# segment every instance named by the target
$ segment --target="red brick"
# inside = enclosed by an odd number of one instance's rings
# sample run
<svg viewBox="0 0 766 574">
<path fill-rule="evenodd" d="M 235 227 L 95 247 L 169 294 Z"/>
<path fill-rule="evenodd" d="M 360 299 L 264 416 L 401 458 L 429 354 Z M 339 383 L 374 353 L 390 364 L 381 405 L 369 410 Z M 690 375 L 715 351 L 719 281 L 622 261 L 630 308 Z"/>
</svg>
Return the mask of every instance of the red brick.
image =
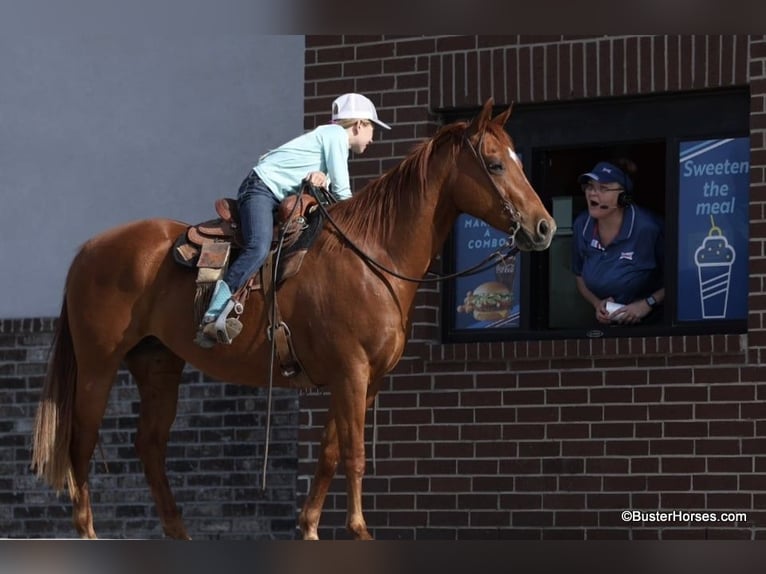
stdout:
<svg viewBox="0 0 766 574">
<path fill-rule="evenodd" d="M 688 491 L 692 482 L 690 476 L 675 475 L 675 476 L 670 475 L 668 476 L 651 476 L 647 477 L 647 486 L 648 490 L 665 492 L 672 491 Z"/>
<path fill-rule="evenodd" d="M 693 379 L 692 377 L 693 369 L 676 368 L 672 369 L 653 369 L 649 371 L 649 384 L 665 384 L 669 383 L 673 384 L 686 383 L 691 383 Z"/>
<path fill-rule="evenodd" d="M 735 37 L 735 49 L 736 57 L 734 69 L 734 75 L 733 84 L 746 84 L 748 81 L 747 71 L 748 73 L 748 38 L 745 34 L 740 34 Z"/>
<path fill-rule="evenodd" d="M 650 93 L 657 90 L 652 85 L 654 60 L 652 56 L 652 47 L 653 39 L 650 37 L 643 37 L 639 39 L 639 50 L 640 72 L 638 80 L 638 91 L 642 93 Z"/>
<path fill-rule="evenodd" d="M 590 435 L 590 428 L 588 424 L 582 423 L 551 423 L 546 426 L 548 439 L 557 439 L 562 438 L 566 439 L 583 438 L 588 438 Z"/>
<path fill-rule="evenodd" d="M 633 423 L 605 423 L 601 424 L 595 424 L 591 425 L 591 436 L 594 438 L 630 438 L 634 436 L 635 432 L 635 427 Z"/>
<path fill-rule="evenodd" d="M 394 57 L 395 44 L 392 42 L 382 42 L 384 43 L 356 46 L 355 53 L 355 60 L 370 59 L 385 59 Z"/>
<path fill-rule="evenodd" d="M 566 43 L 558 46 L 558 83 L 559 97 L 562 99 L 568 99 L 573 97 L 572 89 L 572 80 L 570 75 L 572 67 L 571 56 L 571 48 L 570 44 Z"/>
<path fill-rule="evenodd" d="M 647 490 L 647 477 L 643 476 L 605 476 L 603 479 L 604 491 L 640 492 Z"/>
<path fill-rule="evenodd" d="M 738 487 L 738 477 L 734 475 L 724 475 L 702 474 L 700 475 L 694 475 L 692 478 L 693 489 L 696 490 L 706 491 L 715 490 L 724 490 L 735 491 Z"/>
<path fill-rule="evenodd" d="M 751 401 L 755 399 L 755 385 L 738 383 L 724 385 L 710 385 L 710 401 Z"/>
<path fill-rule="evenodd" d="M 604 384 L 602 371 L 564 371 L 560 374 L 562 386 L 600 386 Z"/>
<path fill-rule="evenodd" d="M 436 52 L 436 40 L 434 39 L 424 38 L 426 39 L 406 40 L 400 40 L 395 42 L 396 56 L 430 54 Z"/>
<path fill-rule="evenodd" d="M 669 438 L 667 439 L 650 440 L 650 453 L 654 455 L 689 455 L 695 453 L 695 441 L 682 439 Z"/>
<path fill-rule="evenodd" d="M 645 456 L 649 454 L 649 445 L 646 441 L 632 440 L 610 440 L 606 442 L 606 454 L 610 456 Z"/>
<path fill-rule="evenodd" d="M 746 452 L 744 448 L 748 442 L 747 440 L 742 442 L 742 449 L 740 452 L 740 441 L 736 439 L 717 439 L 712 438 L 708 439 L 699 439 L 695 441 L 694 448 L 695 455 L 737 455 Z M 766 453 L 766 441 L 763 446 Z"/>
<path fill-rule="evenodd" d="M 710 437 L 723 436 L 747 437 L 754 436 L 754 421 L 709 421 Z"/>
<path fill-rule="evenodd" d="M 531 52 L 531 69 L 532 80 L 531 85 L 532 93 L 531 97 L 533 101 L 540 102 L 546 100 L 545 82 L 547 73 L 545 68 L 546 60 L 546 48 L 541 46 L 534 46 Z"/>
<path fill-rule="evenodd" d="M 582 43 L 573 43 L 570 49 L 570 61 L 572 82 L 570 96 L 576 98 L 580 98 L 585 96 L 584 59 L 584 47 Z"/>
<path fill-rule="evenodd" d="M 639 39 L 635 37 L 627 37 L 625 53 L 626 60 L 627 94 L 634 94 L 638 93 L 639 87 L 639 47 Z"/>
<path fill-rule="evenodd" d="M 625 93 L 625 84 L 626 80 L 625 69 L 625 59 L 626 41 L 620 38 L 612 41 L 612 46 L 613 58 L 611 63 L 612 77 L 612 91 L 610 95 L 620 95 Z"/>
<path fill-rule="evenodd" d="M 693 87 L 700 89 L 707 87 L 707 74 L 708 60 L 706 40 L 706 36 L 702 35 L 696 35 L 693 40 L 694 48 L 694 70 Z"/>
<path fill-rule="evenodd" d="M 517 410 L 517 418 L 519 422 L 534 422 L 555 421 L 559 421 L 559 409 L 552 407 L 522 407 Z"/>
<path fill-rule="evenodd" d="M 693 416 L 693 409 L 692 405 L 676 404 L 664 405 L 666 404 L 658 404 L 654 405 L 649 405 L 648 409 L 649 419 L 654 420 L 690 420 Z"/>
<path fill-rule="evenodd" d="M 339 45 L 343 43 L 343 36 L 337 35 L 307 35 L 305 38 L 305 48 L 313 48 L 325 46 Z"/>
<path fill-rule="evenodd" d="M 668 72 L 667 70 L 668 81 L 665 87 L 669 91 L 674 91 L 680 89 L 680 62 L 679 62 L 681 38 L 680 36 L 669 36 L 667 39 L 667 50 Z"/>
<path fill-rule="evenodd" d="M 708 423 L 704 422 L 666 422 L 664 425 L 664 435 L 666 438 L 675 437 L 691 437 L 708 436 Z"/>
<path fill-rule="evenodd" d="M 664 474 L 689 474 L 697 472 L 706 472 L 706 462 L 704 458 L 698 457 L 686 457 L 678 456 L 676 457 L 662 457 L 661 462 L 661 472 Z"/>
<path fill-rule="evenodd" d="M 660 472 L 660 461 L 655 457 L 647 458 L 649 457 L 642 457 L 640 458 L 634 458 L 630 460 L 630 474 L 655 474 Z"/>
<path fill-rule="evenodd" d="M 653 57 L 651 61 L 652 70 L 651 74 L 652 90 L 659 92 L 664 91 L 666 86 L 665 75 L 667 68 L 665 60 L 666 52 L 666 46 L 667 36 L 656 36 L 650 39 L 653 52 Z"/>
<path fill-rule="evenodd" d="M 693 61 L 694 44 L 691 35 L 681 36 L 680 47 L 681 61 L 685 63 L 681 66 L 680 75 L 680 89 L 684 90 L 693 89 L 692 76 L 692 68 L 688 63 Z"/>
<path fill-rule="evenodd" d="M 545 426 L 541 424 L 529 424 L 516 423 L 503 425 L 503 433 L 502 438 L 505 440 L 528 440 L 541 439 L 545 437 Z"/>
<path fill-rule="evenodd" d="M 740 405 L 733 403 L 709 403 L 705 404 L 694 404 L 694 419 L 730 419 L 739 417 L 739 413 Z"/>
</svg>

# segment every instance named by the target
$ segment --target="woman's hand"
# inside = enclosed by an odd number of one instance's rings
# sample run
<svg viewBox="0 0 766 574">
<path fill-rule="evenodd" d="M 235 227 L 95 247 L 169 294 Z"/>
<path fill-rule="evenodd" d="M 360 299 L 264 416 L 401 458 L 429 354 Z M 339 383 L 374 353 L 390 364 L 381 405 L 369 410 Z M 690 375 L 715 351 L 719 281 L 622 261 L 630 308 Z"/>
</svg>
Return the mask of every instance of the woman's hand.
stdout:
<svg viewBox="0 0 766 574">
<path fill-rule="evenodd" d="M 303 181 L 309 182 L 312 186 L 326 189 L 328 180 L 327 175 L 319 171 L 309 172 Z"/>
<path fill-rule="evenodd" d="M 611 297 L 600 301 L 595 307 L 596 311 L 596 320 L 600 323 L 604 324 L 608 324 L 612 322 L 610 318 L 612 314 L 609 313 L 606 308 L 607 302 L 612 302 L 615 300 Z"/>
<path fill-rule="evenodd" d="M 621 308 L 609 315 L 609 321 L 624 324 L 634 324 L 638 323 L 651 312 L 651 308 L 644 299 L 640 299 Z"/>
</svg>

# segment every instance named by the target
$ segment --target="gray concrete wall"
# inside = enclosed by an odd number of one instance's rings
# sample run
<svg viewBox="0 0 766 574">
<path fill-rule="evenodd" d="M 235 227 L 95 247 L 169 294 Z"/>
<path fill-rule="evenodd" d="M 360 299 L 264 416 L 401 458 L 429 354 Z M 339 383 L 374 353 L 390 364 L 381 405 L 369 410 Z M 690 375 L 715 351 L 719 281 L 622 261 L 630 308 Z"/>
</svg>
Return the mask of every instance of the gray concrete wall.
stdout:
<svg viewBox="0 0 766 574">
<path fill-rule="evenodd" d="M 60 6 L 50 0 L 11 1 L 0 8 L 0 287 L 0 318 L 47 317 L 58 315 L 66 271 L 79 245 L 92 235 L 125 221 L 158 216 L 196 222 L 213 216 L 213 200 L 220 195 L 234 195 L 241 180 L 260 154 L 303 131 L 304 37 L 261 34 L 279 15 L 256 10 L 250 0 L 230 0 L 215 4 L 215 10 L 198 1 L 153 4 L 142 0 L 117 8 L 81 0 Z"/>
</svg>

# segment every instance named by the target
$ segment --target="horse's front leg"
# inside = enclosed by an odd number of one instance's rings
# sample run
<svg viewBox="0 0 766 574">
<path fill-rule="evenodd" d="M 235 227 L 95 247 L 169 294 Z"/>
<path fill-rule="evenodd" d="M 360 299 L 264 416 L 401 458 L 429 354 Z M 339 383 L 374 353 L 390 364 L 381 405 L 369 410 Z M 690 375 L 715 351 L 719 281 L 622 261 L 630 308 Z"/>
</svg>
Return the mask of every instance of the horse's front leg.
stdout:
<svg viewBox="0 0 766 574">
<path fill-rule="evenodd" d="M 336 473 L 340 455 L 334 411 L 331 407 L 329 414 L 328 421 L 325 426 L 321 441 L 316 471 L 308 494 L 299 517 L 299 526 L 304 540 L 318 540 L 318 527 L 324 502 L 331 483 Z M 373 403 L 375 395 L 367 396 L 366 409 Z"/>
<path fill-rule="evenodd" d="M 367 388 L 367 380 L 360 378 L 364 383 L 351 382 L 333 389 L 331 401 L 334 413 L 341 456 L 344 462 L 347 484 L 347 519 L 346 526 L 356 539 L 367 540 L 372 539 L 367 529 L 362 510 L 362 481 L 366 465 L 364 436 L 365 416 L 368 400 L 366 396 Z"/>
<path fill-rule="evenodd" d="M 318 540 L 318 526 L 326 495 L 337 468 L 340 455 L 337 437 L 337 429 L 332 409 L 330 409 L 329 417 L 323 432 L 315 474 L 308 494 L 299 517 L 299 525 L 304 540 Z"/>
</svg>

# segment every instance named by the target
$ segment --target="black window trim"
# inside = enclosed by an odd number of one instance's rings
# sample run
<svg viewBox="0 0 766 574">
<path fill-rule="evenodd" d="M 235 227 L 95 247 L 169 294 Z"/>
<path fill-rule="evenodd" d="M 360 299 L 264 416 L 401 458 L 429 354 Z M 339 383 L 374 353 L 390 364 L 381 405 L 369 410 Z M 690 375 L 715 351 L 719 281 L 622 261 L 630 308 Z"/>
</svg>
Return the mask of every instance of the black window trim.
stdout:
<svg viewBox="0 0 766 574">
<path fill-rule="evenodd" d="M 635 143 L 660 137 L 665 141 L 666 166 L 666 192 L 665 199 L 666 245 L 675 246 L 678 240 L 677 226 L 667 224 L 678 219 L 678 160 L 681 141 L 735 137 L 749 137 L 749 86 L 634 96 L 625 96 L 563 102 L 516 105 L 508 126 L 521 157 L 532 158 L 542 147 L 576 147 L 614 145 L 620 141 Z M 543 340 L 630 337 L 747 333 L 747 319 L 735 320 L 676 321 L 677 249 L 669 248 L 665 261 L 666 317 L 662 325 L 590 326 L 579 329 L 553 329 L 546 327 L 534 328 L 528 324 L 531 311 L 523 312 L 521 325 L 517 328 L 480 330 L 456 329 L 452 324 L 457 298 L 454 282 L 444 286 L 441 307 L 442 338 L 444 342 L 489 342 L 523 340 Z M 685 103 L 692 108 L 719 111 L 721 116 L 710 119 L 707 126 L 691 124 L 693 128 L 670 134 L 651 133 L 651 127 L 640 121 L 635 133 L 618 126 L 623 137 L 613 139 L 593 138 L 591 132 L 563 141 L 552 140 L 545 146 L 538 134 L 527 139 L 513 134 L 514 116 L 552 114 L 576 114 L 585 110 L 598 110 L 602 105 L 613 118 L 622 108 L 628 116 L 638 107 L 646 106 L 635 114 L 645 114 L 653 106 L 665 114 L 674 109 L 686 114 Z M 529 282 L 534 254 L 521 254 L 520 265 L 523 281 L 521 306 L 531 310 L 532 286 Z M 472 117 L 479 109 L 436 109 L 445 123 Z M 449 238 L 442 255 L 445 272 L 455 272 L 455 252 L 454 237 Z M 534 170 L 529 179 L 535 185 Z M 505 107 L 498 106 L 495 113 L 502 111 Z"/>
</svg>

